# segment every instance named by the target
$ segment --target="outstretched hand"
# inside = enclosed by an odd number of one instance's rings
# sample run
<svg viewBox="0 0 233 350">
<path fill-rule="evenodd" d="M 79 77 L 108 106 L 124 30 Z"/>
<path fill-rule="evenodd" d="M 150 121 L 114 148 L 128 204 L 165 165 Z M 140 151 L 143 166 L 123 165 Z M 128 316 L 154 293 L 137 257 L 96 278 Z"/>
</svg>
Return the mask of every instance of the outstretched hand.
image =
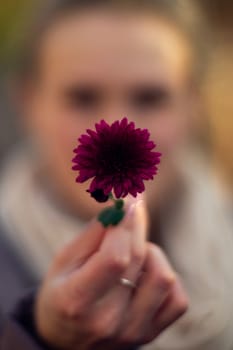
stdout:
<svg viewBox="0 0 233 350">
<path fill-rule="evenodd" d="M 55 258 L 38 294 L 35 309 L 35 319 L 37 330 L 44 341 L 54 348 L 67 350 L 114 349 L 124 349 L 132 346 L 145 344 L 153 340 L 167 327 L 181 316 L 187 309 L 187 297 L 177 277 L 160 248 L 146 241 L 147 231 L 147 215 L 143 200 L 129 206 L 126 216 L 120 225 L 105 230 L 98 222 L 92 222 L 85 231 L 66 246 L 62 250 Z M 122 282 L 122 277 L 132 283 L 126 286 Z"/>
</svg>

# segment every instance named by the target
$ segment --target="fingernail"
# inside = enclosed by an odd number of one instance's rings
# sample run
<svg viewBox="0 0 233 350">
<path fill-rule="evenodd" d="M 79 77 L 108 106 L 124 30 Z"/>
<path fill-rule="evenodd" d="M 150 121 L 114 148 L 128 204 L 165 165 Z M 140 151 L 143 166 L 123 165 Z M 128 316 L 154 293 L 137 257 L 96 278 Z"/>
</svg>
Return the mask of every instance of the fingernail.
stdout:
<svg viewBox="0 0 233 350">
<path fill-rule="evenodd" d="M 136 206 L 136 205 L 142 201 L 143 201 L 143 196 L 144 195 L 141 194 L 137 195 L 137 197 L 128 196 L 125 201 L 125 204 L 127 212 L 132 208 Z"/>
<path fill-rule="evenodd" d="M 143 205 L 144 201 L 142 198 L 142 196 L 137 196 L 137 198 L 134 198 L 132 197 L 127 200 L 126 207 L 126 214 L 125 219 L 124 221 L 126 225 L 133 222 L 132 221 L 132 220 L 134 217 L 136 210 Z"/>
</svg>

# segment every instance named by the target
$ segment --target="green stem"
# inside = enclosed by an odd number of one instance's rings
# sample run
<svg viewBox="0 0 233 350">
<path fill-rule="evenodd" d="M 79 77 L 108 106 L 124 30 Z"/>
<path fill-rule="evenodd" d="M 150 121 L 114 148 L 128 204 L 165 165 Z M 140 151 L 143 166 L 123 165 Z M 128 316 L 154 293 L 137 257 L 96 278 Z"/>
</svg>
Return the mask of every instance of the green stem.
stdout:
<svg viewBox="0 0 233 350">
<path fill-rule="evenodd" d="M 100 214 L 98 218 L 101 223 L 102 223 L 104 227 L 113 226 L 115 226 L 121 222 L 125 215 L 124 206 L 124 201 L 121 199 L 115 199 L 112 194 L 113 193 L 110 193 L 109 198 L 110 199 L 114 202 L 114 206 L 104 209 Z"/>
</svg>

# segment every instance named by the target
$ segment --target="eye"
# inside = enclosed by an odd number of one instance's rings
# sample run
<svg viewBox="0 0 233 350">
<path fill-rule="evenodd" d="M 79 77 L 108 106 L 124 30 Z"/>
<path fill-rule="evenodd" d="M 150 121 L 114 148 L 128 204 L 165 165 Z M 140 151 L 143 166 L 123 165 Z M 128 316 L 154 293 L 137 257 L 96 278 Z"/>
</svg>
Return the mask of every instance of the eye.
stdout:
<svg viewBox="0 0 233 350">
<path fill-rule="evenodd" d="M 144 87 L 134 90 L 130 98 L 131 104 L 134 108 L 141 109 L 147 109 L 158 108 L 166 104 L 170 101 L 170 93 L 168 89 L 164 87 L 153 87 L 148 86 L 150 87 Z"/>
<path fill-rule="evenodd" d="M 72 87 L 66 90 L 65 97 L 67 103 L 71 106 L 80 109 L 89 109 L 96 108 L 100 102 L 101 100 L 100 91 L 97 89 L 92 87 L 85 86 L 81 87 Z"/>
</svg>

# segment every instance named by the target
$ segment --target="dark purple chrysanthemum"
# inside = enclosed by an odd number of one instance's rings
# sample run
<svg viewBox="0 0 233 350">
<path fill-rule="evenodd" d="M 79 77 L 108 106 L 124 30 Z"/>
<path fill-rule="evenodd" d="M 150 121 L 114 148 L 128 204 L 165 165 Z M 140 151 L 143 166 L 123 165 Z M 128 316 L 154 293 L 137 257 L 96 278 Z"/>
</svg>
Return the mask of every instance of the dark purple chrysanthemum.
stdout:
<svg viewBox="0 0 233 350">
<path fill-rule="evenodd" d="M 80 144 L 74 151 L 76 154 L 73 160 L 74 165 L 72 169 L 79 171 L 79 175 L 75 181 L 82 183 L 89 179 L 93 178 L 89 190 L 90 194 L 97 193 L 102 193 L 105 197 L 112 191 L 114 191 L 116 198 L 125 197 L 128 193 L 136 197 L 138 193 L 142 193 L 145 189 L 144 180 L 152 179 L 157 172 L 157 166 L 160 162 L 160 158 L 161 154 L 152 150 L 156 147 L 153 141 L 149 140 L 150 135 L 147 129 L 143 129 L 135 128 L 134 122 L 128 122 L 127 117 L 120 121 L 116 121 L 112 125 L 108 125 L 103 119 L 95 125 L 96 131 L 88 129 L 86 134 L 82 135 L 78 140 Z"/>
</svg>

